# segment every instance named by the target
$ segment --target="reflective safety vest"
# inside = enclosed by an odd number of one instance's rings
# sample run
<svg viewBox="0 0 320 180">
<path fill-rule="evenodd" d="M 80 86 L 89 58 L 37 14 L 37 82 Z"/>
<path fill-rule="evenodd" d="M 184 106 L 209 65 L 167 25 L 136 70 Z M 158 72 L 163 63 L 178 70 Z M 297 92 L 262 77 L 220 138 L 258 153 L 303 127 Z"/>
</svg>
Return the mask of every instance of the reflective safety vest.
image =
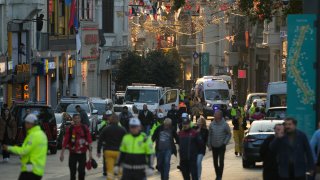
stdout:
<svg viewBox="0 0 320 180">
<path fill-rule="evenodd" d="M 150 131 L 150 135 L 152 138 L 152 136 L 156 130 L 161 124 L 161 123 L 157 121 L 157 122 L 154 123 Z"/>
<path fill-rule="evenodd" d="M 27 135 L 21 147 L 17 146 L 8 146 L 8 151 L 17 154 L 21 156 L 21 172 L 31 172 L 39 176 L 43 176 L 45 169 L 48 147 L 48 142 L 46 134 L 41 130 L 40 126 L 35 126 L 27 131 Z"/>
<path fill-rule="evenodd" d="M 234 108 L 234 106 L 231 110 L 231 116 L 234 117 L 237 115 L 237 109 L 240 110 L 241 114 L 241 118 L 243 118 L 245 114 L 243 108 L 242 107 Z"/>
<path fill-rule="evenodd" d="M 182 91 L 179 95 L 180 100 L 183 101 L 185 98 L 186 94 L 183 92 Z"/>
<path fill-rule="evenodd" d="M 249 115 L 251 116 L 255 113 L 256 107 L 253 105 L 252 105 L 249 110 Z"/>
<path fill-rule="evenodd" d="M 131 134 L 127 134 L 123 137 L 120 148 L 120 152 L 126 153 L 129 154 L 141 154 L 150 155 L 154 153 L 153 143 L 152 142 L 151 138 L 146 135 L 145 133 L 141 133 L 140 135 L 136 136 L 136 137 Z"/>
</svg>

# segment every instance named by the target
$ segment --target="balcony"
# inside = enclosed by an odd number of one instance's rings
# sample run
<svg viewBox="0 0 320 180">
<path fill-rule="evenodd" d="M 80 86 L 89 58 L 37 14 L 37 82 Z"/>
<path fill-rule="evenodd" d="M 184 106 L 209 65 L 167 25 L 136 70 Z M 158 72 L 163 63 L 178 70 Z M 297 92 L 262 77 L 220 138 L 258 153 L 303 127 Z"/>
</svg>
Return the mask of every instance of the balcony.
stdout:
<svg viewBox="0 0 320 180">
<path fill-rule="evenodd" d="M 229 67 L 232 66 L 237 66 L 240 60 L 240 52 L 231 52 L 225 51 L 224 54 L 225 60 L 224 65 Z"/>
<path fill-rule="evenodd" d="M 34 16 L 42 10 L 45 9 L 45 1 L 39 0 L 13 0 L 15 1 L 11 1 L 10 3 L 12 10 L 12 19 L 19 19 L 23 20 L 27 19 L 28 20 L 34 18 Z"/>
</svg>

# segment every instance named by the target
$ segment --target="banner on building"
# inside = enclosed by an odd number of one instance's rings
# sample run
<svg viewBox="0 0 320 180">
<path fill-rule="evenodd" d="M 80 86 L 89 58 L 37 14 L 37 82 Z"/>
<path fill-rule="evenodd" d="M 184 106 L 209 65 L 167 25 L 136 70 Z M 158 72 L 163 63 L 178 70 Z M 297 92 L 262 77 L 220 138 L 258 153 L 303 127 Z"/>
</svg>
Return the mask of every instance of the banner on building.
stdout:
<svg viewBox="0 0 320 180">
<path fill-rule="evenodd" d="M 82 60 L 94 60 L 98 58 L 99 58 L 99 48 L 98 50 L 99 44 L 99 38 L 98 25 L 89 25 L 81 28 L 81 56 Z"/>
<path fill-rule="evenodd" d="M 201 53 L 201 70 L 200 72 L 202 76 L 210 75 L 209 74 L 209 52 L 203 52 L 205 53 Z"/>
<path fill-rule="evenodd" d="M 315 102 L 316 77 L 316 73 L 313 67 L 316 59 L 316 30 L 314 26 L 316 19 L 316 15 L 288 15 L 288 47 L 287 70 L 287 116 L 296 118 L 298 122 L 298 128 L 306 133 L 309 139 L 316 128 L 316 113 L 313 109 Z"/>
</svg>

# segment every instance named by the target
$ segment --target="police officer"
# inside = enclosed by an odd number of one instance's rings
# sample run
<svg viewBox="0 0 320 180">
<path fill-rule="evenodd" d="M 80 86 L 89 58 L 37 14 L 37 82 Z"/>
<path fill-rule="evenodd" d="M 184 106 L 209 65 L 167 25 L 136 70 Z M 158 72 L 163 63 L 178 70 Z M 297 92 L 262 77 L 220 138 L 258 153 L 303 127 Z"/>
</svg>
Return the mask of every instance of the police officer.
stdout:
<svg viewBox="0 0 320 180">
<path fill-rule="evenodd" d="M 129 122 L 129 129 L 130 133 L 124 136 L 121 143 L 120 150 L 120 156 L 115 168 L 114 167 L 115 174 L 119 174 L 119 166 L 122 166 L 123 172 L 122 180 L 142 180 L 146 178 L 146 176 L 152 175 L 153 173 L 152 160 L 151 162 L 152 157 L 151 157 L 154 153 L 153 145 L 151 140 L 145 133 L 141 132 L 141 123 L 139 119 L 135 118 L 131 118 Z"/>
<path fill-rule="evenodd" d="M 157 116 L 157 118 L 150 131 L 150 137 L 152 137 L 152 136 L 158 127 L 163 124 L 164 118 L 165 118 L 163 114 L 164 113 L 158 113 Z"/>
<path fill-rule="evenodd" d="M 110 118 L 112 115 L 113 114 L 111 110 L 109 110 L 104 113 L 106 114 L 103 114 L 103 118 L 100 124 L 99 125 L 99 137 L 100 139 L 100 135 L 102 131 L 104 128 L 105 127 L 109 124 Z M 106 176 L 107 175 L 106 168 L 105 158 L 103 155 L 103 176 Z"/>
<path fill-rule="evenodd" d="M 231 110 L 231 113 L 232 123 L 234 127 L 233 129 L 233 133 L 235 145 L 235 154 L 236 156 L 240 155 L 241 157 L 242 153 L 242 141 L 244 137 L 244 131 L 246 128 L 246 121 L 244 118 L 244 112 L 243 108 L 238 106 L 238 102 L 235 101 Z"/>
<path fill-rule="evenodd" d="M 47 137 L 38 124 L 38 117 L 32 114 L 29 114 L 25 119 L 25 127 L 27 131 L 27 135 L 21 147 L 19 146 L 11 146 L 3 145 L 3 149 L 21 156 L 21 172 L 18 180 L 40 180 L 44 174 L 47 156 L 48 146 L 48 142 Z"/>
</svg>

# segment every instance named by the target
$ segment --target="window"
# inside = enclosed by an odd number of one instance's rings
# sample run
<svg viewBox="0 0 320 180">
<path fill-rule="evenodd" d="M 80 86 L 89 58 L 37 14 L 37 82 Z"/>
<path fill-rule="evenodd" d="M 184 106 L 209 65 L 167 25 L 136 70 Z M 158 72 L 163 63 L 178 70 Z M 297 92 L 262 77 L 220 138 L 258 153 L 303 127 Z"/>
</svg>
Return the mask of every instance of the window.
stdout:
<svg viewBox="0 0 320 180">
<path fill-rule="evenodd" d="M 103 32 L 106 33 L 113 33 L 114 31 L 114 0 L 106 0 L 102 2 L 103 14 Z"/>
<path fill-rule="evenodd" d="M 169 91 L 166 95 L 166 103 L 165 104 L 175 103 L 177 99 L 177 97 L 178 95 L 176 90 L 171 90 L 173 91 Z"/>
<path fill-rule="evenodd" d="M 79 17 L 80 15 L 79 19 L 82 20 L 93 20 L 93 16 L 94 12 L 93 13 L 94 7 L 93 9 L 94 5 L 94 1 L 92 0 L 80 0 L 79 3 L 79 10 L 80 8 Z"/>
<path fill-rule="evenodd" d="M 67 35 L 74 34 L 73 29 L 69 30 L 68 25 L 69 20 L 70 16 L 70 6 L 66 6 L 65 1 L 63 0 L 49 0 L 48 3 L 48 8 L 49 18 L 48 16 L 49 22 L 48 20 L 49 26 L 49 31 L 50 35 Z"/>
</svg>

